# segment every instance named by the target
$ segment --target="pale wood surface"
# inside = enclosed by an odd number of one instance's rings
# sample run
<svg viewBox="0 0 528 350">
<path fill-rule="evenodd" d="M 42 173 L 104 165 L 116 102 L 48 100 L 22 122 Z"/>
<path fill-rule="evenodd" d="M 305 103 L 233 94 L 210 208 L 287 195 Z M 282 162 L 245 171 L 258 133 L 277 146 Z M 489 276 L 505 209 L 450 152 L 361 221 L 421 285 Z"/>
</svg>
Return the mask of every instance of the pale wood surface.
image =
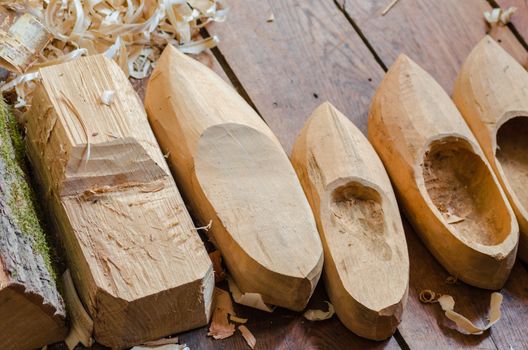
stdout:
<svg viewBox="0 0 528 350">
<path fill-rule="evenodd" d="M 294 145 L 292 153 L 292 161 L 314 212 L 325 252 L 325 265 L 324 274 L 327 291 L 341 321 L 353 332 L 368 339 L 381 340 L 392 336 L 400 322 L 407 297 L 409 269 L 408 253 L 399 212 L 390 181 L 380 160 L 365 136 L 343 115 L 329 103 L 324 103 L 315 110 L 303 128 Z"/>
<path fill-rule="evenodd" d="M 204 325 L 208 322 L 214 281 L 211 262 L 187 212 L 149 125 L 142 105 L 123 73 L 115 63 L 99 55 L 40 70 L 42 82 L 37 89 L 32 107 L 27 116 L 27 134 L 30 159 L 57 228 L 64 243 L 73 279 L 81 299 L 94 321 L 95 338 L 103 344 L 116 348 L 121 348 L 152 339 Z M 104 90 L 116 91 L 115 99 L 109 106 L 102 104 L 99 99 Z"/>
<path fill-rule="evenodd" d="M 273 133 L 234 89 L 208 68 L 169 46 L 165 50 L 150 78 L 145 102 L 151 124 L 168 159 L 180 187 L 203 223 L 212 222 L 212 238 L 222 253 L 229 271 L 243 292 L 259 293 L 265 302 L 299 311 L 305 307 L 319 279 L 323 261 L 322 249 L 311 211 L 291 164 Z"/>
<path fill-rule="evenodd" d="M 478 143 L 450 98 L 428 73 L 406 56 L 401 55 L 391 67 L 375 95 L 369 115 L 369 139 L 380 156 L 394 184 L 402 205 L 409 219 L 433 254 L 451 274 L 469 284 L 488 289 L 500 289 L 508 277 L 516 255 L 519 229 L 512 210 Z"/>
<path fill-rule="evenodd" d="M 474 49 L 468 57 L 461 70 L 456 82 L 453 97 L 455 102 L 480 144 L 510 201 L 514 210 L 521 230 L 518 256 L 528 263 L 528 189 L 527 185 L 528 165 L 528 145 L 526 136 L 528 132 L 528 74 L 525 69 L 490 37 L 485 37 Z"/>
</svg>

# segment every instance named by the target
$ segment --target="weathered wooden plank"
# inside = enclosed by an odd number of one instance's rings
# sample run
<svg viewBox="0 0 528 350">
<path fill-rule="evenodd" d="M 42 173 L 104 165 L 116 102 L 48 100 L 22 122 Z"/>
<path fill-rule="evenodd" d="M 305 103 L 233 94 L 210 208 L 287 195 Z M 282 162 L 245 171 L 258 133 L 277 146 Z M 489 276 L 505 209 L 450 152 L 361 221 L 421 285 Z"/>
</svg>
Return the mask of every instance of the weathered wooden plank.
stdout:
<svg viewBox="0 0 528 350">
<path fill-rule="evenodd" d="M 517 8 L 516 12 L 511 16 L 511 22 L 524 41 L 528 43 L 528 2 L 525 0 L 496 0 L 496 2 L 502 9 L 506 9 L 512 6 Z"/>
<path fill-rule="evenodd" d="M 464 60 L 471 50 L 490 29 L 483 16 L 483 11 L 489 11 L 492 7 L 484 0 L 445 0 L 439 1 L 417 0 L 408 0 L 400 1 L 383 17 L 381 13 L 390 1 L 386 0 L 337 0 L 340 5 L 360 29 L 367 40 L 387 67 L 391 65 L 400 53 L 405 53 L 433 76 L 447 92 L 451 93 L 454 80 Z M 521 63 L 526 63 L 528 59 L 528 54 L 508 28 L 497 26 L 488 33 L 493 37 L 511 54 Z"/>
<path fill-rule="evenodd" d="M 362 131 L 366 131 L 366 112 L 375 88 L 380 80 L 383 72 L 345 17 L 331 1 L 304 0 L 239 1 L 233 7 L 228 21 L 219 25 L 212 25 L 208 30 L 221 38 L 219 48 L 254 104 L 289 153 L 295 136 L 312 111 L 323 101 L 328 100 L 337 108 L 354 121 Z M 267 21 L 272 13 L 275 20 Z"/>
</svg>

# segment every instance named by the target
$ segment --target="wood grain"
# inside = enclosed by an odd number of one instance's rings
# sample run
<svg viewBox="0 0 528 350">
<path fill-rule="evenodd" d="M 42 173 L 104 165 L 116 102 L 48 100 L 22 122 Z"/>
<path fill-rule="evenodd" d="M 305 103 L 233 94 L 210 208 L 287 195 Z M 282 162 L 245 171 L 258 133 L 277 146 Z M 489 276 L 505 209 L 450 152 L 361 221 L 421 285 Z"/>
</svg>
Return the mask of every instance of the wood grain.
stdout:
<svg viewBox="0 0 528 350">
<path fill-rule="evenodd" d="M 511 22 L 526 44 L 528 41 L 528 0 L 494 0 L 502 9 L 506 9 L 512 6 L 517 8 L 516 12 L 511 16 Z"/>
<path fill-rule="evenodd" d="M 440 1 L 418 0 L 410 0 L 400 1 L 384 16 L 380 15 L 387 4 L 388 0 L 337 0 L 340 5 L 360 29 L 367 40 L 380 58 L 387 67 L 391 65 L 400 53 L 406 54 L 432 75 L 448 93 L 451 93 L 456 75 L 464 60 L 471 50 L 487 32 L 499 42 L 501 46 L 523 64 L 528 63 L 528 54 L 507 27 L 496 27 L 491 31 L 483 16 L 483 11 L 489 11 L 492 7 L 484 0 L 444 0 Z"/>
<path fill-rule="evenodd" d="M 295 136 L 312 111 L 321 103 L 328 100 L 354 122 L 362 131 L 366 131 L 366 112 L 375 88 L 382 77 L 382 70 L 347 20 L 331 1 L 308 0 L 272 0 L 268 1 L 239 1 L 233 7 L 228 21 L 209 27 L 210 33 L 221 36 L 219 49 L 242 84 L 258 111 L 278 137 L 289 154 Z M 266 22 L 272 12 L 275 18 L 273 22 Z"/>
<path fill-rule="evenodd" d="M 100 343 L 119 349 L 148 340 L 205 325 L 209 321 L 212 291 L 214 284 L 212 265 L 171 176 L 167 165 L 147 121 L 144 109 L 120 68 L 102 55 L 83 58 L 39 70 L 42 80 L 35 93 L 32 106 L 27 115 L 27 145 L 35 176 L 43 190 L 43 202 L 48 205 L 49 213 L 64 244 L 72 276 L 80 298 L 94 321 L 94 336 Z M 116 94 L 114 102 L 107 106 L 100 102 L 101 92 L 112 89 Z"/>
<path fill-rule="evenodd" d="M 327 292 L 339 318 L 348 329 L 366 339 L 383 340 L 393 335 L 400 321 L 407 299 L 409 276 L 409 260 L 401 219 L 391 182 L 380 159 L 366 137 L 356 128 L 350 120 L 326 101 L 314 111 L 297 138 L 292 151 L 291 160 L 314 213 L 325 254 L 324 269 L 324 280 Z"/>
</svg>

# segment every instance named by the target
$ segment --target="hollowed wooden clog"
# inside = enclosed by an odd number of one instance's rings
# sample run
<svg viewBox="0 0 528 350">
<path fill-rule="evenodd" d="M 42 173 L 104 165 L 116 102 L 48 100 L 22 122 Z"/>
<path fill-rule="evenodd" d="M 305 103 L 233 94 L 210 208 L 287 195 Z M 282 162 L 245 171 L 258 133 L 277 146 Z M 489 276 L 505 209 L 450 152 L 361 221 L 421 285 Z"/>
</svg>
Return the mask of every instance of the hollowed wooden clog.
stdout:
<svg viewBox="0 0 528 350">
<path fill-rule="evenodd" d="M 324 274 L 327 291 L 339 318 L 350 330 L 363 337 L 376 340 L 386 339 L 394 333 L 400 321 L 407 297 L 409 277 L 409 263 L 406 243 L 400 216 L 390 181 L 380 160 L 369 142 L 351 122 L 328 102 L 316 109 L 301 131 L 294 146 L 291 159 L 306 193 L 315 215 L 325 254 Z"/>
<path fill-rule="evenodd" d="M 528 74 L 526 70 L 491 38 L 487 35 L 473 50 L 466 60 L 457 78 L 453 98 L 460 111 L 479 142 L 507 196 L 516 215 L 520 228 L 519 257 L 528 263 Z"/>
<path fill-rule="evenodd" d="M 514 263 L 518 240 L 518 225 L 511 207 L 478 143 L 451 100 L 435 80 L 408 57 L 401 55 L 389 70 L 377 91 L 370 110 L 368 130 L 369 138 L 380 156 L 393 182 L 409 219 L 431 252 L 452 275 L 471 285 L 491 289 L 498 289 L 504 284 Z"/>
</svg>

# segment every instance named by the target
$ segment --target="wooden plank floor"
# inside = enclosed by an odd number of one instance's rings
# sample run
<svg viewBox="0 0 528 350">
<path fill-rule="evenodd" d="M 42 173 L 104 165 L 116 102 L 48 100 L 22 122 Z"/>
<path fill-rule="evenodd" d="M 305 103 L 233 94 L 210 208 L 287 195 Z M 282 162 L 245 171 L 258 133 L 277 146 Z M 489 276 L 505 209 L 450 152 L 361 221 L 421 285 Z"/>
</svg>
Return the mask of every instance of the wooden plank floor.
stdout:
<svg viewBox="0 0 528 350">
<path fill-rule="evenodd" d="M 386 16 L 380 14 L 391 0 L 248 0 L 244 1 L 230 0 L 231 11 L 227 22 L 208 27 L 209 33 L 221 36 L 221 41 L 214 57 L 205 55 L 200 58 L 231 82 L 255 108 L 276 134 L 288 153 L 298 132 L 313 109 L 328 99 L 365 133 L 368 107 L 372 96 L 386 69 L 402 51 L 414 59 L 434 76 L 450 94 L 457 70 L 473 46 L 488 32 L 523 65 L 528 64 L 528 54 L 521 41 L 528 37 L 528 8 L 523 0 L 497 0 L 498 4 L 505 7 L 513 5 L 525 12 L 514 15 L 514 26 L 490 29 L 483 20 L 482 12 L 492 8 L 486 0 L 400 0 Z M 280 309 L 270 314 L 236 305 L 238 316 L 249 318 L 248 327 L 257 338 L 257 349 L 458 349 L 462 348 L 495 349 L 528 349 L 528 271 L 524 265 L 517 263 L 507 284 L 504 288 L 503 319 L 489 331 L 479 336 L 466 336 L 456 332 L 444 317 L 438 305 L 423 305 L 418 300 L 419 291 L 426 289 L 453 295 L 456 301 L 456 309 L 476 323 L 483 324 L 486 318 L 490 292 L 458 283 L 451 286 L 445 282 L 448 275 L 427 250 L 409 225 L 405 222 L 411 266 L 409 299 L 402 322 L 395 336 L 384 342 L 371 342 L 358 337 L 349 331 L 335 318 L 321 322 L 310 322 L 295 313 Z M 178 336 L 193 349 L 248 349 L 240 334 L 221 341 L 211 340 L 205 327 Z M 320 284 L 308 307 L 321 307 L 327 296 Z M 266 21 L 272 13 L 276 19 L 272 22 Z"/>
</svg>

